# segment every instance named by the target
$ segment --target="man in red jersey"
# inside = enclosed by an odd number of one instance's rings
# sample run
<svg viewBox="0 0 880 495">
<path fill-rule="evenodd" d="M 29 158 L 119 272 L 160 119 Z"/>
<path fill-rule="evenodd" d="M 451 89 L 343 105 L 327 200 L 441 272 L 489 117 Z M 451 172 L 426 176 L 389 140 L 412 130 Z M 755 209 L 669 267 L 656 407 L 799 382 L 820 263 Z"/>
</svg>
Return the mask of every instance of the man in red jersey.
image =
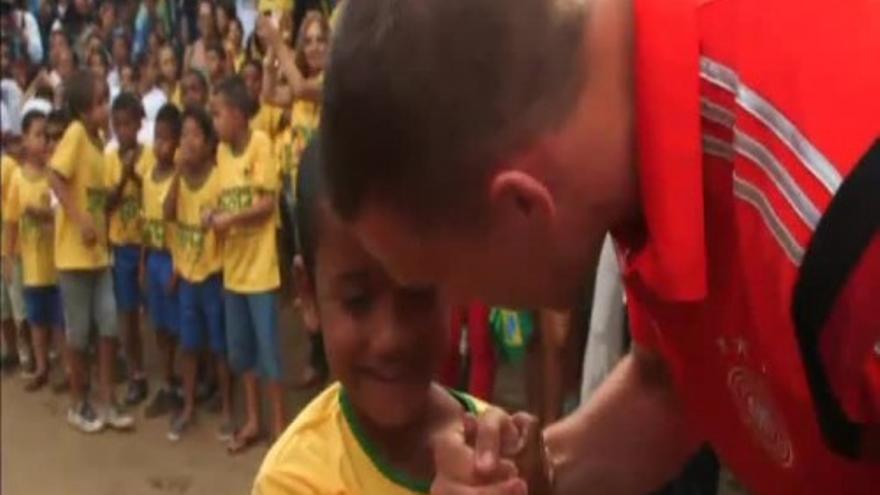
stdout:
<svg viewBox="0 0 880 495">
<path fill-rule="evenodd" d="M 434 493 L 448 495 L 526 493 L 577 494 L 645 494 L 672 477 L 698 445 L 707 441 L 754 494 L 873 494 L 880 485 L 880 314 L 876 308 L 880 284 L 880 62 L 880 4 L 872 0 L 840 3 L 786 0 L 374 0 L 350 3 L 336 37 L 326 80 L 322 127 L 328 179 L 336 207 L 373 254 L 404 284 L 436 287 L 442 296 L 526 307 L 569 306 L 577 300 L 605 231 L 611 231 L 618 243 L 635 346 L 589 403 L 543 432 L 543 449 L 523 419 L 495 411 L 437 441 Z"/>
</svg>

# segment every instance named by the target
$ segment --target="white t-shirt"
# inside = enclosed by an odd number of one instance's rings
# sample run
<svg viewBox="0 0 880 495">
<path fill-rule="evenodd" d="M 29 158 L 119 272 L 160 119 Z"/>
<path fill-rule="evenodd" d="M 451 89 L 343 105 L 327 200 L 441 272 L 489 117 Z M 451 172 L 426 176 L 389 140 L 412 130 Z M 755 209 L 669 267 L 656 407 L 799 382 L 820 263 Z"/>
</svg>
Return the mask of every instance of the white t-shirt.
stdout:
<svg viewBox="0 0 880 495">
<path fill-rule="evenodd" d="M 142 103 L 145 114 L 145 120 L 153 121 L 162 107 L 167 102 L 167 98 L 162 90 L 156 86 L 155 86 L 142 96 Z"/>
</svg>

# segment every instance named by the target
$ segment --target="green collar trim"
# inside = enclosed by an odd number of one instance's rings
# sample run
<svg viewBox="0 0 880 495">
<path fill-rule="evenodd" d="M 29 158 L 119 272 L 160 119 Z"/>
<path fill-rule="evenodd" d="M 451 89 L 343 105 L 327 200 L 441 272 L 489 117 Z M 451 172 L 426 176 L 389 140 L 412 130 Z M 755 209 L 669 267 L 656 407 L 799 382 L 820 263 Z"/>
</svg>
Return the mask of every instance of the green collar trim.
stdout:
<svg viewBox="0 0 880 495">
<path fill-rule="evenodd" d="M 358 443 L 378 470 L 388 479 L 394 483 L 404 488 L 417 493 L 428 494 L 430 491 L 431 481 L 416 478 L 392 466 L 380 453 L 375 445 L 367 436 L 365 431 L 356 414 L 345 389 L 341 387 L 340 394 L 340 404 L 345 420 L 349 425 Z M 476 413 L 476 406 L 472 399 L 467 395 L 451 389 L 447 389 L 452 396 L 470 413 Z"/>
</svg>

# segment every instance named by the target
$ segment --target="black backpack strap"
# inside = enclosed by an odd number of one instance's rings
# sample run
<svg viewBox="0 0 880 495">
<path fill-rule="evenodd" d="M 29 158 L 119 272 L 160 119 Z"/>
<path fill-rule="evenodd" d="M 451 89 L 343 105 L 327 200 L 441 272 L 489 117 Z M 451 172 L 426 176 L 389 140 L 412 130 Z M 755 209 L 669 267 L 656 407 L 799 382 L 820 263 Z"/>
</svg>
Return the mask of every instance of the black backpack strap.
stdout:
<svg viewBox="0 0 880 495">
<path fill-rule="evenodd" d="M 832 200 L 817 228 L 803 259 L 794 293 L 792 310 L 802 357 L 821 429 L 829 448 L 848 458 L 859 459 L 865 455 L 868 427 L 851 421 L 846 415 L 830 384 L 822 363 L 819 350 L 820 336 L 836 303 L 837 299 L 870 243 L 880 232 L 880 140 L 877 140 L 845 180 Z"/>
</svg>

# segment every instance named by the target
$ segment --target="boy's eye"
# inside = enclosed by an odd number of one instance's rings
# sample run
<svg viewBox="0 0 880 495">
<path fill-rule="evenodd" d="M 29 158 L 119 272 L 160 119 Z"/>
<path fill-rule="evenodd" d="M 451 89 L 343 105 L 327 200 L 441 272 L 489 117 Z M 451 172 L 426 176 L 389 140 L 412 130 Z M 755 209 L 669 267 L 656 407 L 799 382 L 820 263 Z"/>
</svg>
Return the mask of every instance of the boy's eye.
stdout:
<svg viewBox="0 0 880 495">
<path fill-rule="evenodd" d="M 345 310 L 355 315 L 360 315 L 369 311 L 374 303 L 374 297 L 367 289 L 358 289 L 356 290 L 346 291 L 343 295 L 341 299 L 342 304 Z"/>
</svg>

